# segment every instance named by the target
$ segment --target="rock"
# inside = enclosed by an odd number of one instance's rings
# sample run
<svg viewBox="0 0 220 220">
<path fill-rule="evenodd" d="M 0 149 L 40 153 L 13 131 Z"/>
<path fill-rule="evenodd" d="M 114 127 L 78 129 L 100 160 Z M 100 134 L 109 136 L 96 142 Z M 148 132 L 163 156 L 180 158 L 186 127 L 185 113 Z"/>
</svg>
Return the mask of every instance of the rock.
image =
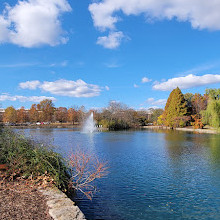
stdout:
<svg viewBox="0 0 220 220">
<path fill-rule="evenodd" d="M 51 217 L 55 220 L 85 220 L 85 216 L 84 215 L 81 211 L 78 206 L 76 206 L 74 202 L 70 199 L 62 192 L 56 188 L 48 188 L 46 189 L 39 189 L 40 192 L 47 197 L 47 204 L 49 208 L 49 213 Z"/>
</svg>

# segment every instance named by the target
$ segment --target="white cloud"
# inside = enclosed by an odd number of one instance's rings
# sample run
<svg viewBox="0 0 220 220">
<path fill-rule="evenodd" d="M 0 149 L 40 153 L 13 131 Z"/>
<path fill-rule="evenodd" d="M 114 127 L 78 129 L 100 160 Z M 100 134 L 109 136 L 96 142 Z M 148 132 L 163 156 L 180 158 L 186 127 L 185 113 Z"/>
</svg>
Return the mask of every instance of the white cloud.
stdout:
<svg viewBox="0 0 220 220">
<path fill-rule="evenodd" d="M 220 30 L 220 12 L 219 14 L 220 8 L 219 0 L 214 0 L 210 1 L 204 0 L 104 0 L 96 2 L 89 5 L 89 10 L 92 16 L 94 22 L 94 26 L 102 30 L 110 29 L 111 30 L 115 29 L 115 24 L 122 19 L 117 14 L 117 12 L 121 12 L 128 16 L 131 15 L 137 15 L 144 14 L 148 20 L 155 19 L 161 20 L 162 19 L 166 19 L 170 20 L 175 18 L 179 21 L 185 22 L 186 21 L 190 22 L 193 28 L 202 29 L 216 30 Z"/>
<path fill-rule="evenodd" d="M 105 89 L 108 91 L 111 89 L 107 86 L 105 86 Z"/>
<path fill-rule="evenodd" d="M 38 96 L 32 96 L 26 97 L 28 96 L 22 96 L 18 95 L 12 96 L 9 94 L 1 94 L 0 97 L 0 101 L 12 101 L 27 102 L 40 102 L 45 99 L 49 99 L 53 101 L 57 101 L 56 100 L 54 97 Z"/>
<path fill-rule="evenodd" d="M 124 35 L 121 31 L 117 32 L 112 32 L 108 34 L 110 35 L 106 36 L 103 36 L 98 38 L 97 43 L 99 45 L 103 46 L 105 48 L 109 49 L 113 49 L 117 48 L 120 44 L 122 40 L 125 36 Z"/>
<path fill-rule="evenodd" d="M 146 83 L 151 81 L 152 80 L 146 77 L 143 77 L 142 79 L 142 83 Z"/>
<path fill-rule="evenodd" d="M 189 88 L 202 86 L 210 84 L 220 83 L 220 75 L 208 74 L 202 76 L 198 76 L 191 74 L 188 75 L 183 77 L 172 78 L 167 80 L 167 81 L 160 83 L 156 83 L 153 87 L 153 89 L 158 90 L 165 91 L 169 91 L 178 87 L 181 89 L 187 89 Z"/>
<path fill-rule="evenodd" d="M 27 89 L 34 90 L 40 85 L 40 81 L 36 80 L 32 81 L 28 81 L 20 83 L 19 86 L 21 89 Z"/>
<path fill-rule="evenodd" d="M 46 81 L 42 83 L 40 87 L 43 91 L 48 92 L 52 93 L 51 94 L 63 96 L 76 97 L 90 97 L 99 96 L 101 91 L 101 88 L 97 85 L 92 84 L 88 84 L 82 80 L 80 79 L 76 81 L 73 81 L 61 79 L 53 82 L 48 82 Z"/>
<path fill-rule="evenodd" d="M 53 46 L 67 42 L 68 38 L 64 36 L 65 34 L 61 26 L 61 22 L 60 18 L 63 13 L 71 11 L 71 8 L 67 1 L 68 0 L 25 0 L 23 1 L 19 0 L 17 4 L 13 8 L 7 4 L 3 12 L 0 16 L 0 43 L 10 43 L 29 48 L 33 47 L 37 47 L 43 45 L 48 45 Z"/>
<path fill-rule="evenodd" d="M 147 101 L 147 103 L 152 104 L 150 105 L 154 105 L 152 106 L 159 108 L 156 106 L 164 106 L 166 103 L 167 99 L 160 99 L 156 100 L 153 98 L 148 98 Z"/>
<path fill-rule="evenodd" d="M 154 98 L 149 98 L 148 97 L 147 102 L 152 103 L 154 100 Z"/>
<path fill-rule="evenodd" d="M 138 88 L 139 86 L 136 84 L 134 84 L 134 88 Z"/>
<path fill-rule="evenodd" d="M 29 81 L 20 83 L 20 88 L 25 89 L 32 89 L 40 88 L 42 91 L 52 93 L 50 94 L 56 95 L 74 97 L 90 97 L 99 96 L 102 89 L 100 86 L 92 84 L 88 84 L 82 80 L 81 79 L 74 81 L 62 79 L 59 80 L 50 82 L 48 81 L 44 81 L 43 83 L 38 81 Z M 108 85 L 104 88 L 109 91 L 109 89 Z"/>
</svg>

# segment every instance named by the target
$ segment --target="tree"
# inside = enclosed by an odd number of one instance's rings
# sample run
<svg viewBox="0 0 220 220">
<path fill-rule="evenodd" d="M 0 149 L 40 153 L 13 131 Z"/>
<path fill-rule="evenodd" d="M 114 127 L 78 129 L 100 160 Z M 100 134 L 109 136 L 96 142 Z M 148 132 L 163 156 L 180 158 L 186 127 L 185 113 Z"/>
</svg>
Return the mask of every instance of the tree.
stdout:
<svg viewBox="0 0 220 220">
<path fill-rule="evenodd" d="M 55 117 L 56 121 L 58 121 L 62 123 L 67 121 L 68 111 L 67 113 L 67 108 L 63 107 L 60 107 L 56 109 L 55 113 Z"/>
<path fill-rule="evenodd" d="M 39 113 L 37 109 L 37 105 L 36 104 L 32 104 L 31 109 L 30 107 L 29 114 L 30 122 L 38 122 L 39 120 Z"/>
<path fill-rule="evenodd" d="M 208 95 L 205 94 L 203 97 L 201 94 L 197 93 L 192 97 L 191 101 L 192 111 L 192 115 L 200 115 L 200 113 L 201 111 L 206 109 L 207 107 Z"/>
<path fill-rule="evenodd" d="M 28 115 L 24 107 L 22 107 L 18 110 L 17 111 L 17 122 L 20 123 L 24 123 L 28 121 Z"/>
<path fill-rule="evenodd" d="M 204 124 L 207 124 L 213 127 L 218 128 L 220 127 L 220 101 L 216 96 L 210 95 L 209 98 L 208 102 L 207 109 L 201 112 L 202 114 L 202 120 Z"/>
<path fill-rule="evenodd" d="M 40 113 L 40 117 L 42 121 L 52 121 L 54 112 L 55 110 L 54 105 L 52 101 L 53 100 L 46 99 L 42 101 L 41 100 L 40 104 L 37 105 L 38 110 L 39 108 Z"/>
<path fill-rule="evenodd" d="M 77 111 L 73 108 L 69 108 L 67 112 L 67 118 L 68 122 L 72 122 L 73 126 L 77 120 Z"/>
<path fill-rule="evenodd" d="M 80 150 L 75 151 L 77 152 L 71 154 L 69 158 L 69 164 L 71 177 L 72 177 L 69 185 L 76 191 L 79 191 L 84 194 L 87 198 L 91 200 L 96 188 L 94 184 L 94 181 L 107 175 L 107 171 L 108 167 L 107 167 L 106 163 L 102 162 L 99 161 L 98 158 L 90 154 L 84 152 Z"/>
<path fill-rule="evenodd" d="M 185 121 L 183 117 L 186 116 L 187 116 L 187 104 L 181 91 L 178 87 L 172 91 L 169 96 L 167 101 L 163 115 L 163 118 L 165 122 L 165 125 L 172 127 L 184 126 Z M 178 124 L 176 123 L 177 119 L 179 121 Z M 180 116 L 181 118 L 181 119 L 179 118 Z"/>
<path fill-rule="evenodd" d="M 207 94 L 209 98 L 213 100 L 219 100 L 220 98 L 220 89 L 206 89 L 206 96 Z"/>
<path fill-rule="evenodd" d="M 159 116 L 162 115 L 164 110 L 160 108 L 156 108 L 156 109 L 151 108 L 150 110 L 151 114 L 150 118 L 150 122 L 155 123 L 157 122 Z"/>
<path fill-rule="evenodd" d="M 5 122 L 16 123 L 17 119 L 17 113 L 14 107 L 12 106 L 11 106 L 7 108 L 6 107 L 5 112 L 3 117 L 3 121 Z"/>
<path fill-rule="evenodd" d="M 187 108 L 190 115 L 192 114 L 192 98 L 195 96 L 191 93 L 186 93 L 185 95 L 184 93 L 184 97 L 185 99 L 187 104 Z"/>
</svg>

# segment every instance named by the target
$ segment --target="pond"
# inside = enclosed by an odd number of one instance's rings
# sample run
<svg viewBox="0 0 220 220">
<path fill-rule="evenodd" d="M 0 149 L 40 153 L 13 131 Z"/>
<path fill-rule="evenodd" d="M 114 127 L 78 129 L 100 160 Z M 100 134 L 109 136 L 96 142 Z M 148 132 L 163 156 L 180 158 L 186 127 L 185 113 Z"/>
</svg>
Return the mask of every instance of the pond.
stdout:
<svg viewBox="0 0 220 220">
<path fill-rule="evenodd" d="M 92 201 L 87 200 L 86 198 L 78 199 L 78 205 L 88 219 L 139 220 L 144 219 L 220 219 L 220 135 L 208 134 L 198 134 L 176 131 L 156 131 L 149 130 L 129 131 L 107 132 L 99 132 L 89 135 L 73 129 L 26 129 L 18 132 L 24 132 L 25 136 L 30 136 L 39 141 L 53 144 L 57 146 L 57 151 L 67 157 L 73 148 L 81 148 L 97 155 L 100 159 L 108 161 L 109 173 L 106 177 L 97 181 L 97 186 L 99 190 L 95 195 Z"/>
</svg>

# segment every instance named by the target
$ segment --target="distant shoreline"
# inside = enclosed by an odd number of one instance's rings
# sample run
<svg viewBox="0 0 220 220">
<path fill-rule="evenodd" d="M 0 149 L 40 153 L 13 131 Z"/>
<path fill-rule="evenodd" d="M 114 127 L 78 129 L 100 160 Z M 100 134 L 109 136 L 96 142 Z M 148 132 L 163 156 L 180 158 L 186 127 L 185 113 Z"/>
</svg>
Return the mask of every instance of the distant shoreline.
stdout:
<svg viewBox="0 0 220 220">
<path fill-rule="evenodd" d="M 213 129 L 195 129 L 191 127 L 185 127 L 183 128 L 173 128 L 173 130 L 186 131 L 200 133 L 216 134 L 220 134 L 219 133 L 217 130 Z M 141 128 L 148 129 L 152 129 L 163 130 L 161 129 L 166 130 L 171 130 L 171 128 L 170 127 L 162 126 L 144 126 Z"/>
<path fill-rule="evenodd" d="M 50 123 L 52 124 L 48 124 L 36 125 L 34 124 L 30 125 L 23 125 L 5 126 L 6 127 L 16 128 L 23 129 L 27 129 L 34 128 L 32 129 L 41 128 L 75 128 L 79 129 L 82 127 L 79 125 L 75 125 L 68 123 L 63 123 L 57 124 Z M 182 128 L 173 128 L 173 130 L 186 131 L 190 132 L 201 133 L 216 134 L 220 134 L 220 132 L 214 129 L 205 128 L 203 129 L 195 129 L 192 127 L 186 127 Z M 149 126 L 140 126 L 140 129 L 147 129 L 164 130 L 172 130 L 170 127 L 164 126 L 155 126 L 151 125 Z M 107 131 L 108 129 L 109 128 L 104 128 L 100 129 L 100 128 L 97 130 L 102 131 Z"/>
</svg>

